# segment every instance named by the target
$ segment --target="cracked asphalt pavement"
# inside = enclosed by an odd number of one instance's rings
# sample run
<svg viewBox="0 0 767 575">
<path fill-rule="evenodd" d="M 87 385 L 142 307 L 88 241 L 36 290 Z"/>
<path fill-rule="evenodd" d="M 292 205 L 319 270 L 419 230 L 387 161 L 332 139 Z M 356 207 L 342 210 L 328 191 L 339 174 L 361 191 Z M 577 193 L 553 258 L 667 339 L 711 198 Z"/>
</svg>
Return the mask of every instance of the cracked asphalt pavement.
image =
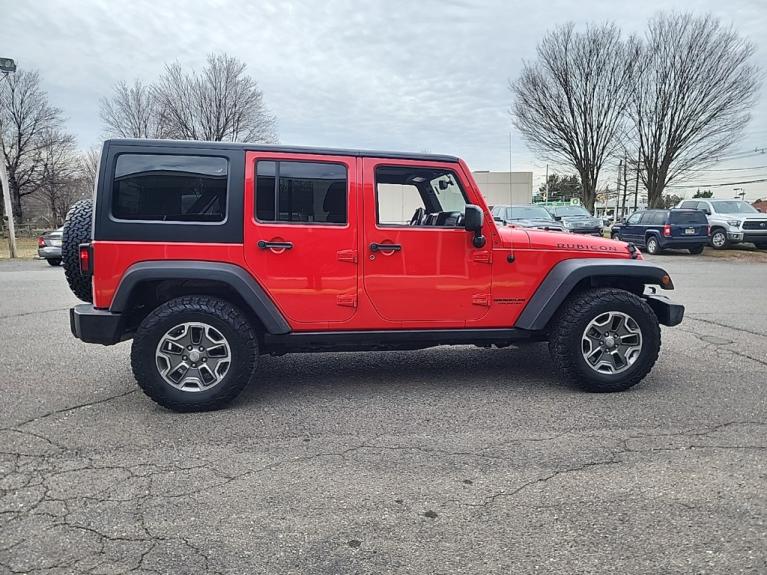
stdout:
<svg viewBox="0 0 767 575">
<path fill-rule="evenodd" d="M 767 265 L 679 255 L 653 257 L 667 267 L 678 288 L 673 297 L 687 306 L 687 320 L 678 328 L 664 328 L 661 358 L 644 383 L 623 394 L 591 395 L 558 383 L 543 343 L 519 349 L 440 348 L 408 353 L 324 354 L 261 358 L 259 379 L 228 410 L 182 415 L 162 410 L 137 390 L 129 368 L 129 342 L 109 348 L 82 344 L 69 334 L 67 308 L 75 302 L 59 270 L 38 261 L 0 262 L 0 574 L 236 573 L 728 573 L 767 573 L 767 305 Z"/>
</svg>

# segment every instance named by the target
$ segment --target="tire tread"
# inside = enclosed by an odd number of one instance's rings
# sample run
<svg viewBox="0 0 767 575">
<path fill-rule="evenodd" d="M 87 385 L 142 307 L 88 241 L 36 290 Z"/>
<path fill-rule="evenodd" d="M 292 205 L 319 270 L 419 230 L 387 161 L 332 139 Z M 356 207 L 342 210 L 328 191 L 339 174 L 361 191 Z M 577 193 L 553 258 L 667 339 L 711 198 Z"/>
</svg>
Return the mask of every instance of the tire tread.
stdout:
<svg viewBox="0 0 767 575">
<path fill-rule="evenodd" d="M 655 314 L 646 302 L 630 292 L 616 288 L 595 288 L 580 292 L 564 305 L 555 318 L 550 334 L 549 345 L 550 354 L 562 377 L 567 383 L 576 385 L 593 392 L 608 392 L 621 391 L 632 387 L 641 381 L 656 363 L 659 353 L 661 339 L 660 330 Z M 631 305 L 639 305 L 643 312 L 654 319 L 655 334 L 645 334 L 656 337 L 644 337 L 645 341 L 655 342 L 651 349 L 644 368 L 615 384 L 611 384 L 585 379 L 578 369 L 576 362 L 580 353 L 580 340 L 579 325 L 583 318 L 589 315 L 594 306 L 606 301 Z M 573 339 L 576 335 L 578 339 L 578 347 L 573 349 Z"/>
<path fill-rule="evenodd" d="M 140 325 L 134 337 L 131 353 L 131 365 L 135 378 L 145 394 L 158 404 L 177 412 L 211 411 L 222 408 L 238 396 L 250 380 L 255 370 L 258 354 L 258 340 L 251 324 L 240 310 L 228 301 L 218 297 L 198 295 L 186 295 L 165 302 L 148 315 Z M 250 351 L 247 355 L 247 364 L 241 375 L 223 387 L 219 392 L 206 401 L 191 402 L 175 400 L 159 390 L 153 381 L 154 359 L 155 350 L 150 335 L 163 322 L 175 316 L 182 316 L 189 313 L 203 313 L 213 315 L 228 324 L 242 340 L 242 344 Z"/>
</svg>

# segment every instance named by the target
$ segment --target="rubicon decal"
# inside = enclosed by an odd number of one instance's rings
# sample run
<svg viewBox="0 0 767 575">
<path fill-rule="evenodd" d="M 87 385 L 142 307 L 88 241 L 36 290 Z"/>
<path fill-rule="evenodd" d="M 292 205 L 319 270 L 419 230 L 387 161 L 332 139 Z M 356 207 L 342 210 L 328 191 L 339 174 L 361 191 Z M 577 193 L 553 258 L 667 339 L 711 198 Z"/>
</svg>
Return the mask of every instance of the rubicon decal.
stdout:
<svg viewBox="0 0 767 575">
<path fill-rule="evenodd" d="M 557 249 L 591 251 L 606 252 L 613 252 L 617 253 L 618 251 L 617 247 L 609 245 L 591 245 L 579 243 L 561 242 L 556 245 Z"/>
</svg>

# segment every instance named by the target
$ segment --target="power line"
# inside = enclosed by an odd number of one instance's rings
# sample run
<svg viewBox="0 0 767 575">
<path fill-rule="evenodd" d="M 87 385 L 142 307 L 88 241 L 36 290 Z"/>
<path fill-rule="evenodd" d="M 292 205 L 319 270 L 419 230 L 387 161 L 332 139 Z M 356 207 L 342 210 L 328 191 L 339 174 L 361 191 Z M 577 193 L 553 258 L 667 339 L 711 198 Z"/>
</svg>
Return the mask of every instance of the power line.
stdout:
<svg viewBox="0 0 767 575">
<path fill-rule="evenodd" d="M 701 183 L 686 185 L 671 185 L 666 187 L 671 188 L 692 188 L 703 187 L 707 188 L 714 187 L 724 187 L 736 185 L 741 185 L 767 182 L 767 178 L 766 178 L 752 180 L 735 182 L 715 183 Z"/>
<path fill-rule="evenodd" d="M 760 169 L 767 168 L 767 165 L 760 165 L 762 166 L 757 166 L 737 168 L 730 168 L 712 169 L 714 168 L 706 169 L 700 169 L 695 171 L 712 171 L 716 172 L 727 171 L 744 171 Z"/>
</svg>

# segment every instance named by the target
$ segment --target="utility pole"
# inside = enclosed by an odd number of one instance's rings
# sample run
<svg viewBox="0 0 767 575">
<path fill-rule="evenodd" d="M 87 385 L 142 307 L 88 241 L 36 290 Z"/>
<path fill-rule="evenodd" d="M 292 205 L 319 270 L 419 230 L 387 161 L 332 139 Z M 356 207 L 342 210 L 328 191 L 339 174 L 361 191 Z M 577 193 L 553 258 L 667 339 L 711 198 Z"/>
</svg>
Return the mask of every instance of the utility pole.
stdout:
<svg viewBox="0 0 767 575">
<path fill-rule="evenodd" d="M 509 192 L 510 194 L 509 199 L 509 203 L 512 204 L 514 203 L 513 196 L 512 173 L 512 133 L 510 129 L 509 134 Z"/>
<path fill-rule="evenodd" d="M 14 219 L 13 214 L 9 183 L 5 163 L 5 159 L 3 156 L 0 160 L 0 185 L 2 187 L 4 202 L 4 208 L 8 224 L 8 235 L 10 258 L 16 258 L 17 254 Z M 16 71 L 16 66 L 14 60 L 7 58 L 0 58 L 0 73 L 5 77 Z"/>
<path fill-rule="evenodd" d="M 628 184 L 627 176 L 627 172 L 628 166 L 626 157 L 624 154 L 623 165 L 623 192 L 621 210 L 621 218 L 625 217 L 626 208 L 627 190 L 627 182 Z"/>
<path fill-rule="evenodd" d="M 621 171 L 623 167 L 623 160 L 620 160 L 619 162 L 617 178 L 616 195 L 614 215 L 614 220 L 617 221 L 618 219 L 618 211 L 620 198 L 621 180 Z"/>
<path fill-rule="evenodd" d="M 636 178 L 635 186 L 634 203 L 634 212 L 636 212 L 638 208 L 638 194 L 639 182 L 640 170 L 641 150 L 637 157 Z"/>
</svg>

